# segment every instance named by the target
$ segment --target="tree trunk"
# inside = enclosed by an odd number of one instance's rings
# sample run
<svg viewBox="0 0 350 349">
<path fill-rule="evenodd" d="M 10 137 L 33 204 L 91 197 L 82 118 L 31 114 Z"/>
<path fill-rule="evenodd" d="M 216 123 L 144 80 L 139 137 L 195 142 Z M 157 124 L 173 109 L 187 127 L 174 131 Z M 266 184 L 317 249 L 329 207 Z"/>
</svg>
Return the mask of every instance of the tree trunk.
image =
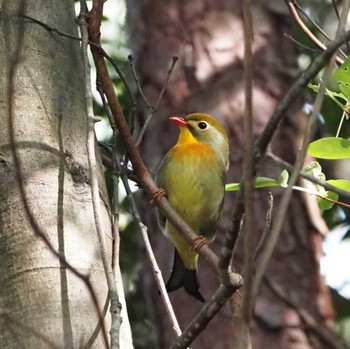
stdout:
<svg viewBox="0 0 350 349">
<path fill-rule="evenodd" d="M 79 42 L 56 34 L 22 15 L 29 16 L 74 37 L 78 36 L 73 1 L 64 0 L 49 3 L 40 0 L 26 1 L 12 1 L 2 0 L 0 8 L 0 77 L 1 81 L 0 98 L 0 270 L 0 347 L 8 349 L 15 348 L 53 348 L 104 347 L 96 305 L 100 308 L 107 334 L 110 321 L 106 306 L 108 291 L 95 227 L 89 178 L 87 151 L 87 137 L 88 121 L 86 115 L 85 84 Z M 107 200 L 102 203 L 102 222 L 109 250 L 111 246 L 111 226 Z M 86 282 L 69 268 L 56 254 L 62 255 L 73 268 L 91 282 L 98 303 L 94 304 Z M 14 161 L 12 148 L 15 147 L 19 162 Z M 101 180 L 102 197 L 106 198 L 103 181 Z M 14 73 L 11 86 L 10 73 L 13 69 Z M 10 137 L 11 131 L 14 138 L 14 144 Z M 22 186 L 25 198 L 20 194 Z M 124 324 L 129 324 L 126 317 Z"/>
<path fill-rule="evenodd" d="M 142 145 L 143 155 L 151 169 L 155 169 L 161 158 L 176 141 L 177 129 L 167 121 L 169 116 L 200 112 L 208 113 L 219 119 L 226 127 L 230 140 L 230 171 L 227 182 L 238 182 L 242 175 L 243 147 L 243 113 L 244 103 L 242 2 L 225 0 L 213 1 L 204 0 L 188 2 L 149 0 L 147 1 L 128 1 L 128 18 L 131 46 L 141 84 L 148 99 L 155 102 L 164 81 L 172 56 L 179 56 L 179 61 L 171 78 L 167 91 Z M 271 260 L 256 302 L 251 327 L 251 333 L 254 349 L 290 349 L 329 348 L 329 344 L 314 330 L 310 328 L 298 311 L 286 303 L 285 297 L 292 298 L 298 308 L 309 313 L 320 327 L 333 320 L 333 310 L 328 291 L 319 272 L 319 260 L 321 253 L 321 235 L 310 222 L 304 198 L 294 194 L 277 247 Z M 268 8 L 267 2 L 253 3 L 254 40 L 253 45 L 254 67 L 253 105 L 255 134 L 259 134 L 293 80 L 290 71 L 295 67 L 296 56 L 291 43 L 283 34 L 291 29 L 285 9 Z M 235 328 L 232 327 L 232 316 L 230 308 L 226 305 L 193 344 L 190 348 L 233 348 Z M 276 153 L 287 161 L 292 162 L 305 121 L 300 114 L 292 110 L 276 136 L 272 148 Z M 158 348 L 167 348 L 174 339 L 174 334 L 156 291 L 149 268 L 147 265 L 142 274 L 142 286 L 147 295 L 152 295 L 151 304 L 158 320 Z M 180 290 L 169 295 L 182 328 L 186 327 L 201 308 L 200 304 Z M 145 220 L 150 228 L 154 248 L 165 278 L 169 275 L 172 246 L 160 233 L 151 217 L 147 216 Z M 203 293 L 208 299 L 218 285 L 218 279 L 206 263 L 200 263 L 199 279 Z M 255 194 L 256 210 L 256 234 L 260 235 L 264 227 L 267 207 L 267 192 L 257 190 Z M 234 194 L 227 193 L 224 213 L 213 249 L 218 252 L 223 235 L 228 225 L 229 213 L 233 206 Z M 277 179 L 281 169 L 265 161 L 259 174 Z M 240 271 L 239 261 L 241 254 L 239 245 L 233 267 Z M 277 190 L 274 194 L 276 208 L 282 191 Z M 144 119 L 141 109 L 138 115 L 141 124 Z M 276 294 L 276 285 L 284 291 Z"/>
</svg>

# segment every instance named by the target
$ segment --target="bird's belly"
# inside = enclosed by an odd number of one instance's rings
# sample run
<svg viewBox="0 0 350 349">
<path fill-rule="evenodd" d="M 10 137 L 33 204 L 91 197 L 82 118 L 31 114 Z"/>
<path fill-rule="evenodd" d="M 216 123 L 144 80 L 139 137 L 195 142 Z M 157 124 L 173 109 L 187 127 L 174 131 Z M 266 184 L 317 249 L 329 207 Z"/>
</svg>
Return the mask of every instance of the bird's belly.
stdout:
<svg viewBox="0 0 350 349">
<path fill-rule="evenodd" d="M 194 167 L 193 173 L 188 173 L 188 168 L 176 172 L 176 177 L 167 183 L 168 188 L 164 188 L 168 194 L 169 200 L 173 207 L 194 231 L 195 233 L 203 235 L 210 239 L 210 236 L 213 234 L 221 214 L 221 210 L 224 193 L 224 183 L 220 171 L 215 171 L 215 169 L 209 169 L 205 166 L 198 165 Z M 172 195 L 175 191 L 177 195 Z"/>
</svg>

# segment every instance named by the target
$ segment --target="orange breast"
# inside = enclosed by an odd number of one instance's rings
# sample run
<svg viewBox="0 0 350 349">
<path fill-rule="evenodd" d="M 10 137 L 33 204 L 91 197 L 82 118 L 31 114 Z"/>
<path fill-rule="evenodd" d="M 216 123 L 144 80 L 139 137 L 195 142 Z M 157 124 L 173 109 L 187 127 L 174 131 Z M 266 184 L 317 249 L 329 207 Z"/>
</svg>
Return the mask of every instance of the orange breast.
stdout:
<svg viewBox="0 0 350 349">
<path fill-rule="evenodd" d="M 174 162 L 178 160 L 183 161 L 187 158 L 189 162 L 189 164 L 199 162 L 210 165 L 210 161 L 211 162 L 216 160 L 216 155 L 214 151 L 207 145 L 203 143 L 189 143 L 180 145 L 176 145 L 172 150 L 172 158 Z"/>
</svg>

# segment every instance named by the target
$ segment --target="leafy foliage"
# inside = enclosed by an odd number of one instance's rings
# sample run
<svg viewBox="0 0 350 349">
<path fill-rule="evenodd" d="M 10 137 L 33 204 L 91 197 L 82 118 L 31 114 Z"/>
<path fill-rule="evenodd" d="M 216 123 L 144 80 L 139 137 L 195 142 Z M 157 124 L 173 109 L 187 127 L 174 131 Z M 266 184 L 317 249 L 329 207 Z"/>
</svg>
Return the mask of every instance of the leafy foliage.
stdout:
<svg viewBox="0 0 350 349">
<path fill-rule="evenodd" d="M 310 144 L 308 150 L 308 154 L 318 158 L 327 159 L 350 159 L 350 140 L 338 137 L 326 137 L 315 141 Z"/>
</svg>

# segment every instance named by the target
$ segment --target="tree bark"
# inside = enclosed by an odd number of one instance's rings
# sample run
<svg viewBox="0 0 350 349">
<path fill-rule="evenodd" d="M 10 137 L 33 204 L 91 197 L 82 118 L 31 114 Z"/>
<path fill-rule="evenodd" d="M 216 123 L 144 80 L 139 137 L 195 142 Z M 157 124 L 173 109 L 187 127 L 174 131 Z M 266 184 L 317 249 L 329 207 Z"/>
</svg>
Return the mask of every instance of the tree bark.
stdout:
<svg viewBox="0 0 350 349">
<path fill-rule="evenodd" d="M 101 348 L 105 346 L 96 309 L 98 304 L 108 335 L 110 321 L 106 306 L 108 291 L 95 227 L 90 185 L 86 144 L 88 124 L 86 113 L 85 83 L 79 42 L 56 34 L 22 15 L 29 16 L 74 37 L 78 37 L 73 2 L 68 0 L 49 3 L 40 0 L 18 1 L 1 0 L 0 5 L 0 77 L 1 81 L 0 98 L 0 324 L 0 348 L 67 348 L 88 347 Z M 103 228 L 107 244 L 111 253 L 111 223 L 102 174 L 100 170 Z M 72 265 L 75 270 L 88 278 L 99 303 L 94 305 L 85 281 L 70 270 L 63 261 L 49 247 L 49 245 Z M 19 159 L 19 166 L 14 159 L 12 149 L 14 145 Z M 12 91 L 10 81 L 10 71 L 15 68 Z M 23 34 L 23 40 L 16 52 L 16 46 Z M 25 195 L 25 202 L 20 189 L 22 185 Z M 11 130 L 14 136 L 13 145 L 10 136 Z M 128 326 L 127 316 L 123 324 Z"/>
<path fill-rule="evenodd" d="M 148 0 L 149 1 L 128 1 L 128 19 L 130 35 L 130 42 L 141 84 L 148 99 L 155 101 L 164 81 L 172 56 L 179 56 L 179 61 L 171 78 L 167 91 L 142 145 L 143 155 L 150 168 L 154 170 L 165 152 L 176 143 L 177 131 L 167 120 L 168 116 L 183 115 L 194 112 L 206 112 L 218 118 L 226 127 L 230 140 L 230 171 L 227 182 L 238 182 L 242 176 L 244 87 L 243 74 L 243 33 L 241 1 L 220 0 L 215 2 L 206 0 L 191 2 Z M 320 329 L 329 321 L 333 321 L 333 309 L 328 290 L 319 271 L 322 237 L 314 225 L 310 222 L 304 198 L 296 193 L 292 200 L 279 241 L 265 276 L 270 283 L 263 282 L 256 303 L 250 330 L 254 349 L 273 348 L 296 349 L 329 348 L 329 344 L 314 330 L 310 329 L 298 310 L 287 304 L 283 296 L 291 297 L 298 307 L 312 315 Z M 259 134 L 292 82 L 296 56 L 292 44 L 283 34 L 291 29 L 286 9 L 269 8 L 267 0 L 253 4 L 254 39 L 253 46 L 254 66 L 253 103 L 255 135 Z M 230 306 L 226 305 L 190 348 L 232 348 L 234 344 L 234 331 Z M 305 122 L 301 113 L 297 113 L 296 108 L 290 112 L 275 138 L 272 147 L 276 154 L 292 163 Z M 142 286 L 146 296 L 151 295 L 150 303 L 154 310 L 158 328 L 158 348 L 167 348 L 174 339 L 174 334 L 154 286 L 148 265 L 142 273 Z M 150 229 L 155 251 L 166 280 L 171 263 L 172 246 L 161 234 L 152 217 L 148 215 L 144 218 Z M 186 327 L 201 308 L 200 304 L 180 290 L 169 295 L 182 328 Z M 217 278 L 206 263 L 200 263 L 199 279 L 203 293 L 208 299 L 218 285 Z M 259 190 L 255 192 L 256 212 L 256 234 L 261 234 L 264 227 L 267 207 L 267 192 Z M 235 195 L 228 192 L 224 212 L 213 248 L 218 251 L 227 226 Z M 277 179 L 281 169 L 265 161 L 258 174 Z M 236 257 L 233 265 L 239 272 L 242 252 L 241 243 L 237 247 Z M 276 208 L 282 191 L 274 189 Z M 271 281 L 283 290 L 282 295 L 271 286 Z M 141 125 L 145 116 L 140 109 L 138 119 Z"/>
</svg>

